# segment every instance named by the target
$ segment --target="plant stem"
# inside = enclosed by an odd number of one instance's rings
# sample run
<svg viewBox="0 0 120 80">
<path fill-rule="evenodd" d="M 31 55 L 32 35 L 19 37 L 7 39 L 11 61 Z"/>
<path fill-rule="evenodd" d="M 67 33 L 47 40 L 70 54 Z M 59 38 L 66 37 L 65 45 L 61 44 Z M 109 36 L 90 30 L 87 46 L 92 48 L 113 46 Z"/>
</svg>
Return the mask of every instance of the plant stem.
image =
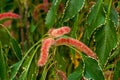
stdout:
<svg viewBox="0 0 120 80">
<path fill-rule="evenodd" d="M 21 42 L 22 54 L 23 56 L 24 54 L 24 35 L 23 22 L 23 11 L 21 6 L 22 6 L 21 2 L 18 0 L 19 2 L 19 10 L 21 11 L 19 11 L 21 18 L 20 17 L 20 22 L 21 26 L 20 24 L 20 30 Z"/>
<path fill-rule="evenodd" d="M 27 45 L 28 50 L 30 47 L 29 34 L 29 23 L 27 17 L 28 19 L 28 6 L 27 1 L 29 0 L 26 0 L 24 6 L 25 4 L 25 20 L 26 28 L 25 26 L 26 31 L 26 35 Z"/>
<path fill-rule="evenodd" d="M 22 55 L 24 55 L 24 32 L 23 27 L 20 27 L 21 37 L 21 45 L 22 51 Z"/>
</svg>

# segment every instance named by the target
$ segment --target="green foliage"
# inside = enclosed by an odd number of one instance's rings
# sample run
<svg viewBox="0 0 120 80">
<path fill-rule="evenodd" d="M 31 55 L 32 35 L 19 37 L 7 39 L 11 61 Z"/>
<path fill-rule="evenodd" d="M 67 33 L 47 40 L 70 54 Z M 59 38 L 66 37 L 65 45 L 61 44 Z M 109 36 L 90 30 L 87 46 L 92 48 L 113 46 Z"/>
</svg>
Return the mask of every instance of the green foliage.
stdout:
<svg viewBox="0 0 120 80">
<path fill-rule="evenodd" d="M 6 61 L 3 50 L 2 51 L 2 46 L 0 41 L 0 72 L 2 72 L 0 76 L 0 79 L 5 80 L 9 79 L 8 78 L 7 66 Z"/>
<path fill-rule="evenodd" d="M 74 17 L 82 8 L 84 4 L 84 0 L 67 0 L 65 10 L 63 16 L 62 22 L 63 20 L 63 22 L 68 20 Z"/>
<path fill-rule="evenodd" d="M 116 64 L 116 66 L 114 72 L 113 79 L 115 80 L 119 80 L 120 74 L 120 66 L 119 68 L 120 64 L 120 62 L 119 60 Z"/>
<path fill-rule="evenodd" d="M 86 78 L 90 79 L 99 80 L 105 80 L 102 72 L 99 66 L 97 61 L 91 58 L 84 56 L 83 57 L 84 61 L 83 59 L 85 65 L 85 69 L 84 73 Z"/>
<path fill-rule="evenodd" d="M 54 24 L 56 20 L 57 16 L 57 12 L 59 4 L 60 4 L 61 0 L 53 0 L 53 2 L 51 8 L 48 12 L 46 18 L 46 23 L 45 23 L 48 28 L 51 28 Z"/>
<path fill-rule="evenodd" d="M 1 43 L 3 46 L 4 47 L 10 44 L 10 36 L 6 33 L 8 32 L 4 30 L 4 29 L 0 27 L 0 39 Z"/>
<path fill-rule="evenodd" d="M 105 23 L 105 13 L 103 9 L 103 5 L 102 0 L 98 0 L 96 4 L 92 7 L 90 13 L 89 12 L 87 20 L 88 28 L 85 29 L 85 35 L 84 33 L 85 37 L 86 40 L 85 40 L 88 45 L 88 42 L 90 39 L 95 30 L 101 25 Z"/>
<path fill-rule="evenodd" d="M 17 73 L 18 73 L 19 68 L 21 63 L 21 61 L 17 62 L 10 67 L 11 68 L 10 79 L 11 80 L 15 78 Z"/>
<path fill-rule="evenodd" d="M 48 0 L 0 0 L 0 14 L 7 12 L 12 12 L 17 14 L 22 17 L 19 19 L 6 19 L 0 20 L 0 72 L 1 72 L 0 76 L 0 80 L 62 80 L 66 74 L 67 80 L 80 80 L 84 79 L 101 80 L 120 80 L 120 19 L 120 0 Z M 67 34 L 67 36 L 71 37 L 81 41 L 85 43 L 96 55 L 98 59 L 94 59 L 78 51 L 74 47 L 68 46 L 70 47 L 62 46 L 58 47 L 53 45 L 49 52 L 49 57 L 46 64 L 44 66 L 40 67 L 37 65 L 40 54 L 41 43 L 43 39 L 49 37 L 47 32 L 53 27 L 61 27 L 63 26 L 69 26 L 71 29 L 71 33 Z M 62 71 L 64 73 L 58 73 L 58 70 Z M 37 10 L 37 6 L 40 5 Z M 48 9 L 48 12 L 44 11 Z"/>
<path fill-rule="evenodd" d="M 10 43 L 11 41 L 11 46 L 17 58 L 20 60 L 22 59 L 22 52 L 20 46 L 19 48 L 19 43 L 14 39 L 11 37 L 10 41 L 11 39 Z"/>
<path fill-rule="evenodd" d="M 106 63 L 106 62 L 108 59 L 111 53 L 112 49 L 114 49 L 116 47 L 117 43 L 116 31 L 114 25 L 114 23 L 110 21 L 107 21 L 109 22 L 104 25 L 102 25 L 96 33 L 95 35 L 96 45 L 96 53 L 98 56 L 100 63 L 101 67 L 103 68 L 103 67 Z"/>
<path fill-rule="evenodd" d="M 83 70 L 83 66 L 81 62 L 80 65 L 76 68 L 78 69 L 73 70 L 75 71 L 73 72 L 68 76 L 68 80 L 78 80 L 82 78 Z"/>
<path fill-rule="evenodd" d="M 25 61 L 22 66 L 23 70 L 22 74 L 20 75 L 20 79 L 18 80 L 22 80 L 31 79 L 32 80 L 33 79 L 34 80 L 35 77 L 36 79 L 37 72 L 35 70 L 34 72 L 30 71 L 32 68 L 32 63 L 34 63 L 34 59 L 33 61 L 36 51 L 37 53 L 37 51 L 39 47 L 38 45 L 37 47 L 32 54 L 32 55 L 29 56 L 31 57 L 26 58 Z M 34 69 L 37 70 L 37 66 L 35 66 Z M 29 78 L 28 76 L 29 73 Z M 34 76 L 34 77 L 33 78 L 33 76 Z M 32 78 L 30 78 L 30 77 L 31 77 Z"/>
</svg>

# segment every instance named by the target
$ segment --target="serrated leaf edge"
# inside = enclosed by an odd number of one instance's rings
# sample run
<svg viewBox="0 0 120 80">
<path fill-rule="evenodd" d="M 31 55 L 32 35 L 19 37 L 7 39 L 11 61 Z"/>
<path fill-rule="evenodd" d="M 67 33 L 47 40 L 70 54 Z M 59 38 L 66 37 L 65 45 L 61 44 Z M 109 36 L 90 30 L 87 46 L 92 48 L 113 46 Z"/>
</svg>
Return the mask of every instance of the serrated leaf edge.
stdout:
<svg viewBox="0 0 120 80">
<path fill-rule="evenodd" d="M 67 8 L 70 1 L 71 0 L 68 0 L 66 4 L 66 6 L 63 12 L 62 20 L 64 17 L 64 15 Z M 75 13 L 72 17 L 65 20 L 63 21 L 66 22 L 74 17 L 76 15 Z M 82 6 L 77 12 L 78 12 L 84 7 L 85 1 L 86 0 L 84 0 Z"/>
<path fill-rule="evenodd" d="M 107 22 L 102 23 L 104 24 L 100 24 L 95 28 L 94 28 L 90 35 L 92 36 L 86 38 L 88 39 L 89 41 L 90 39 L 95 33 L 94 32 Z M 87 16 L 88 19 L 88 15 L 92 12 L 91 11 L 97 3 L 95 3 L 91 8 Z M 104 12 L 104 8 L 103 6 L 103 10 Z M 87 22 L 86 24 L 88 24 Z M 105 18 L 105 20 L 106 20 L 106 19 Z"/>
<path fill-rule="evenodd" d="M 106 20 L 107 20 L 106 18 L 104 23 L 105 24 L 98 25 L 100 26 L 96 28 L 96 30 L 94 30 L 93 36 L 93 40 L 96 44 L 97 45 L 95 38 L 95 33 L 96 35 L 97 30 L 100 30 L 98 29 L 102 27 L 102 25 L 105 25 L 107 21 Z M 109 60 L 111 56 L 111 52 L 116 49 L 119 43 L 117 42 L 116 46 L 110 50 L 112 51 L 109 52 L 109 56 L 106 61 L 103 67 L 104 69 L 106 65 L 107 65 L 108 61 Z M 100 61 L 98 59 L 99 67 L 100 65 Z M 101 70 L 103 69 L 101 68 L 100 66 Z M 115 23 L 114 26 L 115 28 Z M 110 19 L 109 18 L 109 20 L 110 20 Z M 114 22 L 113 21 L 113 23 L 114 23 Z"/>
<path fill-rule="evenodd" d="M 45 19 L 45 24 L 47 27 L 46 21 L 47 23 L 47 20 L 48 12 L 49 14 L 53 6 L 51 6 L 50 9 L 49 9 Z M 56 0 L 54 4 L 55 6 L 57 4 L 58 0 Z M 57 13 L 54 14 L 57 15 Z M 60 0 L 60 1 L 61 1 L 62 0 Z"/>
<path fill-rule="evenodd" d="M 100 70 L 102 73 L 103 74 L 104 74 L 99 62 L 99 60 L 94 59 L 90 57 L 88 57 L 96 61 Z M 88 80 L 93 78 L 87 78 L 84 76 L 85 66 L 85 62 L 83 65 L 83 76 L 85 80 Z M 84 63 L 84 59 L 82 57 L 82 59 Z M 103 76 L 105 79 L 104 75 Z"/>
</svg>

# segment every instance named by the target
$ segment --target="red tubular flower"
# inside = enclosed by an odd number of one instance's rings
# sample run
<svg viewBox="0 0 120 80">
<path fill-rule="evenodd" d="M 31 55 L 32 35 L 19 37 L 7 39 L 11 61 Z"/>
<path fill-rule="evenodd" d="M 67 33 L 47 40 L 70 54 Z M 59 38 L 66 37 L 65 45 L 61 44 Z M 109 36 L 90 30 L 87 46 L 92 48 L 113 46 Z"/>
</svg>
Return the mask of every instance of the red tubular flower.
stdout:
<svg viewBox="0 0 120 80">
<path fill-rule="evenodd" d="M 75 39 L 71 38 L 59 38 L 55 41 L 57 42 L 55 43 L 57 46 L 62 45 L 72 46 L 79 50 L 80 51 L 84 52 L 85 54 L 95 59 L 97 58 L 94 52 L 83 43 Z"/>
<path fill-rule="evenodd" d="M 0 16 L 0 20 L 8 18 L 17 19 L 21 17 L 17 14 L 11 12 L 7 12 L 5 13 L 1 13 Z"/>
<path fill-rule="evenodd" d="M 49 52 L 49 50 L 52 44 L 53 46 L 54 42 L 54 39 L 52 38 L 48 38 L 44 40 L 43 41 L 41 49 L 41 55 L 39 60 L 38 61 L 38 66 L 44 66 L 47 61 Z"/>
<path fill-rule="evenodd" d="M 49 36 L 54 38 L 59 37 L 65 34 L 68 34 L 70 32 L 70 28 L 66 26 L 56 29 L 50 29 L 49 32 L 48 30 Z"/>
</svg>

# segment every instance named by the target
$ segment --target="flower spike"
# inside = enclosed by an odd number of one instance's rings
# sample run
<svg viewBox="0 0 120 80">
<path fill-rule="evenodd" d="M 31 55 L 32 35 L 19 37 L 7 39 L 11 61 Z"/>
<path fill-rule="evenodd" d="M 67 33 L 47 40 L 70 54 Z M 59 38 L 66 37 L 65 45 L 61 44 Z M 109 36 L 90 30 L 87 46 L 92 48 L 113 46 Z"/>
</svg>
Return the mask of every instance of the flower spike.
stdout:
<svg viewBox="0 0 120 80">
<path fill-rule="evenodd" d="M 49 52 L 49 50 L 52 44 L 53 46 L 54 42 L 54 39 L 52 38 L 46 38 L 48 39 L 44 39 L 42 43 L 41 52 L 40 59 L 38 61 L 38 66 L 44 66 L 47 61 Z"/>
<path fill-rule="evenodd" d="M 64 34 L 68 34 L 70 32 L 70 28 L 66 26 L 56 29 L 54 29 L 54 28 L 49 30 L 48 32 L 50 37 L 56 38 L 64 35 Z"/>
<path fill-rule="evenodd" d="M 5 18 L 17 19 L 21 17 L 17 14 L 10 12 L 4 12 L 6 13 L 1 13 L 0 16 L 0 20 L 7 19 Z"/>
<path fill-rule="evenodd" d="M 71 38 L 59 38 L 57 39 L 55 44 L 58 46 L 61 45 L 65 45 L 72 46 L 79 50 L 80 51 L 84 52 L 85 54 L 95 59 L 97 58 L 97 57 L 93 51 L 83 43 L 75 39 Z"/>
</svg>

